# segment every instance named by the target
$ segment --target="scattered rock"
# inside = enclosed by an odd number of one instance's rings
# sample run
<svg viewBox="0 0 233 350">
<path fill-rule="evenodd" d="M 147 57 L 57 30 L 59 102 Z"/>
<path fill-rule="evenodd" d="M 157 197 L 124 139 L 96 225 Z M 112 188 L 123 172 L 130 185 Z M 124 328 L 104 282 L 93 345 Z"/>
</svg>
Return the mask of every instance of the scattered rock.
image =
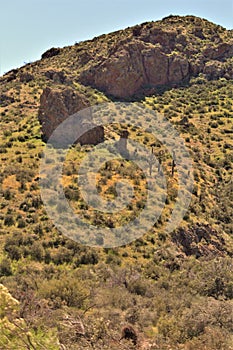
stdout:
<svg viewBox="0 0 233 350">
<path fill-rule="evenodd" d="M 205 36 L 203 32 L 203 28 L 200 26 L 196 26 L 195 28 L 194 26 L 192 33 L 197 37 L 201 39 L 205 39 Z"/>
<path fill-rule="evenodd" d="M 216 46 L 209 45 L 203 52 L 203 55 L 208 59 L 214 60 L 218 59 L 223 60 L 226 58 L 233 56 L 233 43 L 222 43 Z"/>
<path fill-rule="evenodd" d="M 224 63 L 217 61 L 209 61 L 211 62 L 207 62 L 203 70 L 203 73 L 206 75 L 207 79 L 218 79 L 219 77 L 223 77 L 225 73 L 225 68 Z"/>
<path fill-rule="evenodd" d="M 93 58 L 89 52 L 84 51 L 82 52 L 78 55 L 78 60 L 80 64 L 84 66 L 86 64 L 91 60 L 93 59 Z"/>
<path fill-rule="evenodd" d="M 185 126 L 189 126 L 189 120 L 187 116 L 184 116 L 178 123 L 181 125 Z"/>
</svg>

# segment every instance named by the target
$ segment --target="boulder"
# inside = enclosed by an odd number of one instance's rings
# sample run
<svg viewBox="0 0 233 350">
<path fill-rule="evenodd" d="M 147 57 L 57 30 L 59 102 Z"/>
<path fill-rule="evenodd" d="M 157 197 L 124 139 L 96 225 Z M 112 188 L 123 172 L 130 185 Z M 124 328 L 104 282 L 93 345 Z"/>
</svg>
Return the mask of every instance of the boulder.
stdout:
<svg viewBox="0 0 233 350">
<path fill-rule="evenodd" d="M 61 124 L 65 119 L 74 114 L 88 107 L 89 107 L 89 101 L 82 95 L 69 87 L 62 88 L 58 89 L 53 89 L 48 87 L 44 89 L 44 90 L 41 96 L 38 117 L 41 124 L 42 134 L 44 140 L 47 141 L 57 126 Z M 75 142 L 79 142 L 81 144 L 97 144 L 104 141 L 104 130 L 102 126 L 97 126 L 92 128 L 92 130 L 86 132 Z M 82 131 L 86 130 L 86 128 L 91 122 L 91 116 L 90 116 L 84 118 L 80 124 Z"/>
</svg>

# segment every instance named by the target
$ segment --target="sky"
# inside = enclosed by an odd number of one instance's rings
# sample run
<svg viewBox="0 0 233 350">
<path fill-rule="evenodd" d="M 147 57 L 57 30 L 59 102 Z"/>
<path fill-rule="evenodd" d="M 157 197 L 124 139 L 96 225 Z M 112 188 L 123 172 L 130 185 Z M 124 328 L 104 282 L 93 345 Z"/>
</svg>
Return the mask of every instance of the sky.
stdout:
<svg viewBox="0 0 233 350">
<path fill-rule="evenodd" d="M 0 0 L 0 76 L 11 69 L 20 67 L 27 63 L 40 59 L 42 53 L 52 47 L 62 47 L 106 33 L 125 28 L 134 25 L 149 21 L 155 21 L 171 14 L 176 15 L 194 15 L 205 18 L 226 28 L 233 29 L 233 0 L 122 0 Z"/>
</svg>

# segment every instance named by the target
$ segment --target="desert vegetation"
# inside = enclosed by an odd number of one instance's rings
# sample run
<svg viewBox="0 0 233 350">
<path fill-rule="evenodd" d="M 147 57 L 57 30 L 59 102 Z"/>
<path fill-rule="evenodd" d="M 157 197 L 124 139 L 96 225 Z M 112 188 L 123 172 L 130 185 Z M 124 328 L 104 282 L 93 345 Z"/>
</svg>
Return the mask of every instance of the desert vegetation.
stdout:
<svg viewBox="0 0 233 350">
<path fill-rule="evenodd" d="M 0 242 L 0 349 L 61 350 L 92 349 L 227 350 L 233 349 L 233 297 L 232 256 L 233 252 L 232 231 L 232 180 L 233 144 L 232 140 L 233 90 L 232 78 L 220 77 L 209 79 L 201 73 L 191 79 L 182 86 L 167 86 L 134 98 L 134 103 L 165 115 L 182 136 L 193 160 L 194 176 L 194 187 L 190 206 L 179 227 L 170 234 L 165 233 L 164 228 L 176 202 L 178 185 L 176 168 L 166 147 L 153 137 L 148 130 L 130 125 L 126 115 L 123 126 L 116 121 L 105 128 L 105 139 L 118 140 L 122 129 L 127 129 L 131 138 L 143 145 L 157 156 L 163 167 L 167 183 L 165 206 L 161 216 L 154 226 L 144 236 L 129 244 L 118 248 L 101 248 L 105 239 L 101 235 L 96 238 L 97 248 L 84 246 L 62 235 L 47 214 L 41 198 L 39 182 L 39 168 L 45 146 L 38 117 L 41 95 L 45 87 L 60 87 L 64 84 L 86 97 L 91 105 L 117 100 L 94 87 L 83 85 L 77 78 L 82 67 L 88 68 L 91 64 L 90 55 L 105 56 L 121 40 L 130 35 L 139 36 L 142 30 L 153 30 L 153 24 L 148 23 L 141 26 L 114 33 L 56 51 L 56 55 L 44 56 L 42 60 L 25 66 L 0 78 L 1 95 L 0 100 L 1 134 L 0 149 L 1 166 L 0 175 Z M 98 212 L 86 204 L 79 190 L 77 179 L 79 166 L 85 155 L 90 153 L 94 146 L 77 144 L 71 147 L 64 162 L 62 180 L 66 198 L 75 212 L 82 216 L 85 221 L 100 227 L 117 227 L 135 218 L 144 207 L 147 187 L 146 178 L 158 171 L 151 158 L 143 172 L 132 161 L 116 159 L 105 163 L 99 170 L 96 184 L 99 195 L 108 201 L 117 198 L 116 183 L 121 179 L 127 179 L 134 189 L 134 198 L 122 211 L 113 215 Z M 189 34 L 192 28 L 198 38 L 195 42 L 195 49 L 203 49 L 209 45 L 212 37 L 228 40 L 230 34 L 223 28 L 204 22 L 203 28 L 196 28 L 200 21 L 187 17 L 181 24 Z M 168 23 L 172 27 L 180 18 L 169 17 L 161 24 L 164 30 Z M 54 166 L 54 159 L 47 159 L 47 166 Z M 62 214 L 64 209 L 61 205 L 56 208 Z M 53 76 L 58 70 L 64 74 Z M 185 40 L 180 32 L 180 41 Z"/>
</svg>

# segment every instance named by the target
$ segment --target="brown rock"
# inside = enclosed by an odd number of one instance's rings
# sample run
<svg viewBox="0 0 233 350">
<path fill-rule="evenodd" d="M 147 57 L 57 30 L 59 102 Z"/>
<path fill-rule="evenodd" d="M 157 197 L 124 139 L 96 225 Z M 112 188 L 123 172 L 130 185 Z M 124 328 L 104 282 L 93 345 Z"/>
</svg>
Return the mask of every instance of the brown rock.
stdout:
<svg viewBox="0 0 233 350">
<path fill-rule="evenodd" d="M 177 32 L 173 30 L 169 30 L 169 31 L 156 27 L 149 29 L 149 31 L 146 29 L 142 34 L 140 38 L 142 41 L 150 43 L 156 45 L 156 44 L 160 44 L 163 49 L 164 53 L 170 53 L 174 50 L 176 41 Z"/>
<path fill-rule="evenodd" d="M 191 75 L 195 77 L 196 76 L 200 73 L 203 72 L 203 71 L 205 64 L 202 59 L 195 59 L 197 60 L 190 61 L 190 71 Z"/>
<path fill-rule="evenodd" d="M 142 51 L 142 57 L 141 57 L 143 64 L 143 69 L 145 72 L 144 80 L 143 84 L 144 86 L 149 85 L 155 86 L 167 84 L 169 81 L 169 59 L 166 54 L 163 53 L 159 48 L 155 47 Z"/>
<path fill-rule="evenodd" d="M 86 64 L 91 60 L 93 59 L 93 58 L 89 52 L 84 51 L 80 53 L 79 52 L 78 59 L 78 60 L 81 65 L 85 65 Z"/>
<path fill-rule="evenodd" d="M 91 86 L 100 90 L 111 96 L 124 99 L 128 99 L 136 95 L 140 95 L 145 94 L 145 91 L 152 93 L 156 92 L 156 89 L 161 87 L 165 88 L 188 82 L 191 78 L 199 75 L 200 73 L 205 74 L 208 79 L 214 79 L 219 77 L 232 78 L 231 71 L 232 63 L 228 64 L 233 55 L 233 43 L 229 35 L 223 36 L 225 29 L 212 26 L 206 21 L 190 16 L 185 17 L 185 20 L 177 15 L 163 19 L 162 23 L 145 23 L 141 25 L 133 27 L 129 32 L 118 41 L 114 42 L 112 40 L 104 55 L 94 55 L 90 57 L 89 52 L 83 50 L 80 52 L 79 63 L 83 64 L 83 69 L 80 74 L 79 79 L 85 85 Z M 215 63 L 212 61 L 217 61 L 227 63 L 227 68 Z M 87 62 L 89 63 L 87 68 L 84 67 Z M 214 67 L 216 67 L 216 73 L 213 72 Z"/>
<path fill-rule="evenodd" d="M 217 61 L 209 61 L 211 62 L 207 62 L 204 68 L 203 72 L 209 80 L 210 79 L 217 79 L 222 76 L 224 76 L 225 70 L 224 63 Z"/>
<path fill-rule="evenodd" d="M 66 74 L 62 71 L 49 70 L 44 73 L 46 77 L 56 83 L 60 84 L 64 84 L 67 80 Z"/>
<path fill-rule="evenodd" d="M 171 56 L 171 57 L 169 60 L 169 71 L 168 82 L 174 83 L 178 83 L 182 81 L 186 78 L 189 77 L 190 72 L 190 68 L 189 61 L 185 58 L 176 54 L 176 55 Z"/>
<path fill-rule="evenodd" d="M 215 60 L 218 59 L 223 59 L 229 57 L 233 55 L 233 43 L 222 43 L 216 46 L 211 46 L 211 45 L 204 50 L 203 53 L 203 54 L 206 58 Z"/>
<path fill-rule="evenodd" d="M 99 89 L 111 95 L 121 98 L 126 98 L 141 92 L 141 90 L 150 86 L 155 87 L 168 84 L 172 84 L 180 82 L 189 76 L 189 63 L 187 59 L 179 54 L 168 55 L 162 51 L 159 46 L 154 46 L 149 43 L 134 40 L 128 43 L 124 43 L 118 47 L 115 52 L 112 53 L 108 59 L 97 65 L 81 73 L 80 78 L 81 82 L 86 85 L 90 85 Z"/>
<path fill-rule="evenodd" d="M 203 28 L 200 26 L 195 26 L 193 29 L 192 33 L 197 37 L 201 39 L 205 39 L 205 36 L 203 32 Z"/>
<path fill-rule="evenodd" d="M 194 255 L 198 258 L 202 256 L 217 255 L 222 256 L 224 251 L 226 251 L 225 243 L 223 237 L 209 225 L 199 225 L 197 224 L 189 229 L 185 229 L 181 228 L 174 232 L 172 238 L 173 242 L 177 244 L 182 250 L 186 255 Z"/>
<path fill-rule="evenodd" d="M 133 95 L 140 87 L 143 83 L 144 79 L 143 74 L 143 64 L 140 58 L 140 48 L 135 45 L 133 51 L 127 47 L 123 47 L 113 54 L 111 58 L 103 63 L 83 72 L 81 75 L 80 80 L 86 84 L 89 84 L 102 90 L 111 95 L 119 97 L 124 97 Z"/>
<path fill-rule="evenodd" d="M 38 117 L 40 122 L 42 126 L 42 132 L 44 140 L 47 141 L 56 127 L 62 123 L 65 119 L 79 111 L 89 106 L 89 102 L 83 95 L 79 94 L 68 87 L 61 89 L 52 89 L 47 87 L 43 92 L 40 99 L 40 105 Z M 93 128 L 89 131 L 84 133 L 77 141 L 81 144 L 97 144 L 104 141 L 104 131 L 103 127 L 99 126 Z M 80 125 L 83 133 L 87 126 L 91 124 L 91 116 L 84 119 Z"/>
</svg>

